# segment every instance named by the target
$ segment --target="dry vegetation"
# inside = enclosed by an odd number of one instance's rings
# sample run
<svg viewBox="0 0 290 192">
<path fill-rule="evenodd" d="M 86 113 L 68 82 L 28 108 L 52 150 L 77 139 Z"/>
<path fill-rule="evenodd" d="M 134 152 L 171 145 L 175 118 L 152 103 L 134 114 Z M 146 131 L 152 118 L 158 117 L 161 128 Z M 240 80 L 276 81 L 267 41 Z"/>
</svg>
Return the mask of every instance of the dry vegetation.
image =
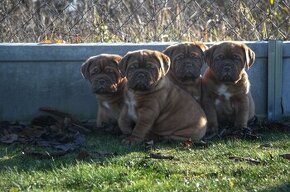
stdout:
<svg viewBox="0 0 290 192">
<path fill-rule="evenodd" d="M 290 9 L 289 0 L 284 0 L 274 1 L 274 4 L 270 5 L 269 1 L 251 0 L 183 0 L 179 1 L 175 0 L 109 0 L 107 1 L 83 0 L 2 0 L 0 7 L 0 20 L 1 24 L 0 33 L 0 42 L 38 42 L 48 39 L 60 39 L 70 43 L 91 42 L 139 42 L 162 41 L 185 41 L 198 40 L 207 41 L 232 40 L 256 40 L 279 39 L 285 40 L 290 38 L 290 26 L 289 21 Z"/>
</svg>

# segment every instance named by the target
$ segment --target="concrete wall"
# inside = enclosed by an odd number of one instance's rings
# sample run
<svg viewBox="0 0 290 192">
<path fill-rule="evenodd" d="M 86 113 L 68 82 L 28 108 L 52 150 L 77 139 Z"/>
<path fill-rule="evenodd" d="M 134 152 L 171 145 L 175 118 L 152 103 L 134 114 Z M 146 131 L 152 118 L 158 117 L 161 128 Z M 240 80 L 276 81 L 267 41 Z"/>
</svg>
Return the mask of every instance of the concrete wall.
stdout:
<svg viewBox="0 0 290 192">
<path fill-rule="evenodd" d="M 37 108 L 46 106 L 53 107 L 70 113 L 75 115 L 82 120 L 93 119 L 96 117 L 96 99 L 90 91 L 88 82 L 83 79 L 80 73 L 80 66 L 89 56 L 105 53 L 113 53 L 123 55 L 128 51 L 140 49 L 150 49 L 163 50 L 170 43 L 132 44 L 88 44 L 66 45 L 25 44 L 0 44 L 0 120 L 18 121 L 29 121 L 39 113 Z M 256 62 L 248 72 L 252 84 L 251 88 L 254 99 L 256 103 L 256 111 L 259 116 L 267 116 L 267 80 L 268 42 L 246 42 L 256 53 Z M 284 112 L 290 113 L 289 89 L 290 77 L 286 70 L 290 71 L 290 55 L 289 57 L 290 42 L 286 43 L 288 47 L 283 50 L 283 54 L 287 56 L 283 59 L 287 62 L 283 65 L 283 97 Z"/>
<path fill-rule="evenodd" d="M 281 73 L 282 79 L 282 105 L 281 103 L 282 109 L 282 113 L 286 116 L 290 116 L 290 41 L 286 42 L 284 42 L 283 45 L 282 57 L 283 61 L 282 68 L 282 75 Z"/>
</svg>

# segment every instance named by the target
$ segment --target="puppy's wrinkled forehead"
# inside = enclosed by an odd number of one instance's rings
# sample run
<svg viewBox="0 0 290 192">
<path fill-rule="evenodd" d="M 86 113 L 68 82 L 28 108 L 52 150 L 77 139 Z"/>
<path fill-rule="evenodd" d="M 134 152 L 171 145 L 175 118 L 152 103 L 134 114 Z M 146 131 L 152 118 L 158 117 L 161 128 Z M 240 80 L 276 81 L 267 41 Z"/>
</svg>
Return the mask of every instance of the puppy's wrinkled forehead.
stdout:
<svg viewBox="0 0 290 192">
<path fill-rule="evenodd" d="M 183 50 L 184 54 L 188 54 L 187 55 L 193 52 L 195 52 L 201 54 L 202 52 L 198 46 L 196 45 L 186 44 L 183 46 Z"/>
<path fill-rule="evenodd" d="M 118 57 L 113 56 L 109 56 L 104 54 L 102 55 L 96 56 L 89 58 L 89 61 L 87 62 L 90 62 L 90 68 L 92 68 L 99 67 L 97 68 L 104 69 L 106 67 L 110 67 L 117 68 L 118 66 Z"/>
<path fill-rule="evenodd" d="M 141 66 L 145 64 L 152 63 L 157 64 L 157 62 L 160 68 L 160 61 L 158 55 L 159 54 L 154 51 L 148 50 L 139 50 L 141 51 L 137 51 L 131 52 L 131 58 L 129 60 L 130 63 L 135 63 Z"/>
<path fill-rule="evenodd" d="M 191 55 L 192 53 L 196 53 L 193 55 L 197 55 L 195 56 L 202 54 L 202 50 L 198 47 L 198 45 L 191 44 L 187 43 L 184 44 L 183 44 L 176 46 L 176 47 L 173 54 L 174 55 L 182 54 L 183 55 Z"/>
<path fill-rule="evenodd" d="M 232 57 L 236 54 L 240 55 L 244 55 L 242 56 L 245 57 L 245 53 L 244 49 L 241 45 L 230 43 L 222 43 L 221 45 L 220 43 L 220 48 L 215 49 L 215 51 L 213 55 L 216 56 L 223 55 L 223 56 L 231 58 Z"/>
</svg>

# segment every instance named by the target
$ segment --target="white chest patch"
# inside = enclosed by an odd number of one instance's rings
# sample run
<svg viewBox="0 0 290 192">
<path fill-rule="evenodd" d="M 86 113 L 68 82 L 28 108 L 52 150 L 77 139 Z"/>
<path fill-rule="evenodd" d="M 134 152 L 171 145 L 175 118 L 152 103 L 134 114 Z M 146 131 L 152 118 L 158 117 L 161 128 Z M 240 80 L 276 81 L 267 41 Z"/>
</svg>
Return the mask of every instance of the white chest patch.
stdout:
<svg viewBox="0 0 290 192">
<path fill-rule="evenodd" d="M 110 107 L 108 103 L 109 102 L 104 102 L 106 101 L 102 102 L 102 104 L 106 109 L 110 109 Z"/>
<path fill-rule="evenodd" d="M 216 99 L 215 102 L 215 106 L 217 106 L 222 102 L 218 99 Z"/>
<path fill-rule="evenodd" d="M 129 115 L 133 120 L 137 120 L 137 115 L 136 110 L 135 106 L 136 108 L 136 101 L 134 97 L 133 92 L 132 94 L 129 90 L 128 95 L 128 97 L 126 101 L 126 103 L 128 107 L 128 113 Z"/>
<path fill-rule="evenodd" d="M 220 96 L 224 96 L 228 101 L 232 95 L 232 94 L 228 92 L 228 87 L 226 85 L 222 84 L 218 89 L 217 92 L 218 90 L 218 95 Z"/>
</svg>

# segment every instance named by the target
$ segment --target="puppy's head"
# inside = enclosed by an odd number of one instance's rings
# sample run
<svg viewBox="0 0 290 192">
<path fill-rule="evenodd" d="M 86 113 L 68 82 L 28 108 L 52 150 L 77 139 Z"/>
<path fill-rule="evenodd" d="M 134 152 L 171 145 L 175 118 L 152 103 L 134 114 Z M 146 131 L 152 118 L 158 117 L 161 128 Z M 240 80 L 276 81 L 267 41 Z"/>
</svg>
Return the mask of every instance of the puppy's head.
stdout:
<svg viewBox="0 0 290 192">
<path fill-rule="evenodd" d="M 172 73 L 177 79 L 181 81 L 194 80 L 200 76 L 201 74 L 201 69 L 204 62 L 204 51 L 208 48 L 202 43 L 197 42 L 195 43 L 182 43 L 174 45 L 168 47 L 163 51 L 166 55 L 170 57 L 171 63 L 170 73 Z"/>
<path fill-rule="evenodd" d="M 168 72 L 170 65 L 170 61 L 169 57 L 162 53 L 158 51 L 148 50 L 137 50 L 139 51 L 130 52 L 126 54 L 120 63 L 120 67 L 123 74 L 127 77 L 128 83 L 127 82 L 128 87 L 134 90 L 143 91 L 149 90 L 153 88 L 157 85 L 159 80 Z"/>
<path fill-rule="evenodd" d="M 218 80 L 225 82 L 236 82 L 241 79 L 242 75 L 245 70 L 250 68 L 253 64 L 255 59 L 255 54 L 249 47 L 242 43 L 232 42 L 227 42 L 216 45 L 212 46 L 212 47 L 205 51 L 205 59 L 208 65 L 215 75 Z"/>
<path fill-rule="evenodd" d="M 100 55 L 94 56 L 87 59 L 85 63 L 82 64 L 81 68 L 81 72 L 84 78 L 89 80 L 91 84 L 92 92 L 98 94 L 108 94 L 113 93 L 118 91 L 118 86 L 122 81 L 123 78 L 120 70 L 118 64 L 122 57 L 118 55 L 110 54 L 102 54 Z"/>
</svg>

